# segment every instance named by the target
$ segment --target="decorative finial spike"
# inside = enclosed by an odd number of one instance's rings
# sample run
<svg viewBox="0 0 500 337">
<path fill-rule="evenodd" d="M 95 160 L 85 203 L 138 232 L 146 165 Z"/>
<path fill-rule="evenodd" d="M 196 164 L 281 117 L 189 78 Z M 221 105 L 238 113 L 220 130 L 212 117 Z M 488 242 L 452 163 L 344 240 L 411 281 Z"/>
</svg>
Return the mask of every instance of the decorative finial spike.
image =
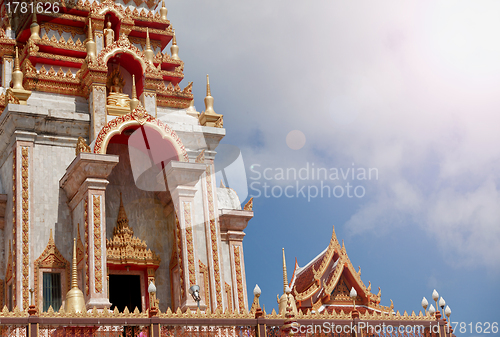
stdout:
<svg viewBox="0 0 500 337">
<path fill-rule="evenodd" d="M 89 41 L 93 41 L 92 26 L 91 22 L 91 18 L 89 18 L 88 33 L 88 39 Z"/>
<path fill-rule="evenodd" d="M 135 75 L 132 75 L 132 99 L 137 98 L 136 88 L 135 79 Z M 120 191 L 120 195 L 121 197 L 121 193 Z"/>
<path fill-rule="evenodd" d="M 139 100 L 137 98 L 137 94 L 135 80 L 135 75 L 132 75 L 132 97 L 130 101 L 130 107 L 131 111 L 134 111 L 138 105 L 139 104 Z M 120 193 L 120 198 L 121 196 L 121 191 Z"/>
<path fill-rule="evenodd" d="M 16 46 L 15 52 L 16 50 L 15 61 L 15 66 L 14 71 L 20 71 L 20 65 L 18 51 L 18 47 Z"/>
<path fill-rule="evenodd" d="M 209 80 L 209 76 L 207 73 L 207 96 L 211 96 L 211 92 Z"/>
<path fill-rule="evenodd" d="M 179 48 L 177 44 L 176 38 L 176 34 L 174 29 L 173 34 L 173 36 L 172 45 L 170 49 L 171 51 L 171 58 L 175 60 L 180 60 L 179 55 L 178 57 Z"/>
<path fill-rule="evenodd" d="M 73 253 L 72 267 L 72 271 L 71 288 L 78 288 L 77 277 L 77 257 L 76 242 L 76 238 L 74 238 Z"/>
<path fill-rule="evenodd" d="M 283 284 L 284 286 L 283 291 L 285 294 L 288 287 L 287 271 L 286 268 L 285 250 L 284 247 L 283 249 L 282 247 L 283 259 Z"/>
<path fill-rule="evenodd" d="M 163 20 L 167 20 L 167 15 L 168 11 L 166 7 L 165 6 L 165 2 L 166 1 L 162 0 L 162 7 L 160 9 L 160 18 Z"/>
</svg>

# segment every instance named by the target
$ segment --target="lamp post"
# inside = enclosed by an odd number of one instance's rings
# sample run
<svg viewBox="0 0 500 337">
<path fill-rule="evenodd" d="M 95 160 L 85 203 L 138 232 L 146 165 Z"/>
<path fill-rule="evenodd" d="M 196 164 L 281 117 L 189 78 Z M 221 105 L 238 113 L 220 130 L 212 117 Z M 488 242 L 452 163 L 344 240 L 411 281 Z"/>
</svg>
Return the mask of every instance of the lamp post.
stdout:
<svg viewBox="0 0 500 337">
<path fill-rule="evenodd" d="M 451 310 L 449 306 L 446 306 L 445 311 L 444 311 L 448 321 L 448 330 L 451 336 L 451 322 L 450 320 Z"/>
<path fill-rule="evenodd" d="M 442 316 L 444 317 L 445 315 L 444 310 L 444 306 L 445 308 L 446 303 L 443 297 L 441 297 L 439 301 L 439 306 L 441 307 L 442 311 Z"/>
<path fill-rule="evenodd" d="M 158 308 L 156 308 L 156 287 L 152 281 L 151 281 L 148 287 L 148 291 L 150 300 L 149 317 L 155 316 L 158 312 Z"/>
<path fill-rule="evenodd" d="M 451 335 L 452 332 L 451 325 L 449 318 L 451 314 L 451 309 L 446 304 L 446 302 L 443 297 L 439 297 L 438 292 L 434 289 L 432 293 L 432 298 L 435 302 L 436 308 L 432 303 L 429 307 L 428 313 L 435 316 L 438 321 L 445 316 L 447 317 L 447 325 L 448 325 L 447 329 Z M 423 297 L 421 304 L 424 309 L 424 313 L 428 306 L 427 298 Z M 442 311 L 442 317 L 440 312 L 439 307 Z M 445 337 L 446 337 L 446 329 L 445 331 Z"/>
<path fill-rule="evenodd" d="M 154 307 L 156 298 L 155 299 L 156 288 L 153 282 L 151 281 L 148 287 L 148 292 L 150 296 L 150 308 L 153 307 Z"/>
<path fill-rule="evenodd" d="M 427 313 L 426 308 L 427 310 L 428 304 L 428 302 L 426 298 L 424 296 L 421 303 L 421 304 L 424 309 L 424 315 L 428 314 Z"/>
<path fill-rule="evenodd" d="M 198 285 L 194 285 L 190 287 L 189 292 L 193 299 L 197 302 L 198 308 L 198 309 L 200 308 L 200 304 L 201 298 L 199 291 L 200 291 L 200 287 Z"/>
</svg>

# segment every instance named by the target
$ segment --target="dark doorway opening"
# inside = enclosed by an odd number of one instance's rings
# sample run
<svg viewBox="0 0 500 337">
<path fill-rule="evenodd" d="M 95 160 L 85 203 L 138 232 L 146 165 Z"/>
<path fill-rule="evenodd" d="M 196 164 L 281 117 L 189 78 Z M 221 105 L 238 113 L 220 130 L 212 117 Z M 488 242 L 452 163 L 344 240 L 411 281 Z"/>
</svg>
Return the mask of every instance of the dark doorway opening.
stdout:
<svg viewBox="0 0 500 337">
<path fill-rule="evenodd" d="M 112 311 L 116 306 L 121 313 L 127 307 L 130 312 L 134 311 L 136 306 L 141 313 L 142 311 L 141 293 L 140 282 L 140 275 L 109 275 L 109 299 L 112 304 L 111 309 Z"/>
</svg>

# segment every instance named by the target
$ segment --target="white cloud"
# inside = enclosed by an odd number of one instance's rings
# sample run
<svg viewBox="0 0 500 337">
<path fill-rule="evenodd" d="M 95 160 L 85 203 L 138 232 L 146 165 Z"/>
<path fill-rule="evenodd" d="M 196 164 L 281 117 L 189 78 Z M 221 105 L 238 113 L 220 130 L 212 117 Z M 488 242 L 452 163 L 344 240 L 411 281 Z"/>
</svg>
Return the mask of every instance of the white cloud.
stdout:
<svg viewBox="0 0 500 337">
<path fill-rule="evenodd" d="M 348 222 L 355 233 L 381 226 L 388 229 L 406 222 L 415 222 L 429 233 L 438 237 L 447 261 L 457 264 L 462 261 L 490 266 L 500 265 L 500 191 L 500 113 L 500 20 L 500 3 L 494 1 L 437 3 L 429 1 L 397 2 L 325 1 L 303 2 L 296 1 L 212 2 L 196 1 L 187 5 L 175 2 L 171 11 L 180 19 L 170 18 L 178 31 L 178 40 L 182 41 L 182 36 L 194 36 L 195 41 L 180 42 L 187 58 L 194 53 L 198 62 L 185 60 L 187 72 L 192 67 L 201 80 L 207 71 L 216 75 L 211 82 L 217 111 L 224 114 L 228 133 L 238 134 L 243 144 L 257 135 L 260 148 L 243 148 L 246 164 L 259 163 L 273 167 L 303 166 L 305 162 L 314 162 L 336 167 L 349 167 L 353 161 L 359 166 L 379 168 L 380 178 L 371 185 L 375 194 Z M 292 152 L 286 149 L 285 137 L 290 130 L 302 130 L 307 140 L 303 150 Z M 198 109 L 204 96 L 204 87 L 197 82 L 194 87 Z M 190 20 L 179 22 L 185 13 L 191 13 Z"/>
</svg>

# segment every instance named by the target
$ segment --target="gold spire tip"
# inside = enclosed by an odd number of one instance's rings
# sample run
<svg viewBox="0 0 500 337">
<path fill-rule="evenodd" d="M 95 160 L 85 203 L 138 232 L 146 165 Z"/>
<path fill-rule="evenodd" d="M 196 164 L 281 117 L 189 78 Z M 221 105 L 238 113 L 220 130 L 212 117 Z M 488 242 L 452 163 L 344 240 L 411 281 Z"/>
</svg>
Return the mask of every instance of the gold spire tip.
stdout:
<svg viewBox="0 0 500 337">
<path fill-rule="evenodd" d="M 286 293 L 286 288 L 288 287 L 287 272 L 286 267 L 285 250 L 286 249 L 282 248 L 283 256 L 283 275 L 284 293 Z"/>
<path fill-rule="evenodd" d="M 77 262 L 76 243 L 76 238 L 74 238 L 73 252 L 72 271 L 71 288 L 78 288 L 77 277 Z"/>
<path fill-rule="evenodd" d="M 209 76 L 207 73 L 207 96 L 211 96 L 211 90 L 209 80 Z"/>
<path fill-rule="evenodd" d="M 88 38 L 91 42 L 93 39 L 92 29 L 91 18 L 89 18 L 88 33 Z"/>
</svg>

